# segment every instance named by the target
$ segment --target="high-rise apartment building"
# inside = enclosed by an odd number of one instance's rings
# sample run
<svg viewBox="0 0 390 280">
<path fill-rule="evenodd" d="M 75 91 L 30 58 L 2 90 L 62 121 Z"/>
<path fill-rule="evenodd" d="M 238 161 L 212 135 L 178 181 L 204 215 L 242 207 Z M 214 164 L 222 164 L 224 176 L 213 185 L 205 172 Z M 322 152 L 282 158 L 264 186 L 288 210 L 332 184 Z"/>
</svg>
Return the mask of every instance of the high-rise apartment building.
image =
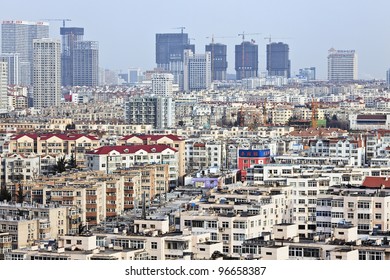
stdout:
<svg viewBox="0 0 390 280">
<path fill-rule="evenodd" d="M 4 54 L 0 54 L 0 61 L 2 62 L 6 62 L 8 67 L 8 85 L 18 85 L 20 84 L 19 79 L 20 72 L 19 65 L 19 54 L 15 53 L 2 53 Z"/>
<path fill-rule="evenodd" d="M 223 44 L 217 43 L 212 43 L 208 45 L 206 45 L 205 50 L 206 52 L 210 52 L 211 56 L 211 80 L 213 81 L 218 80 L 216 81 L 221 81 L 226 80 L 226 74 L 228 65 L 227 60 L 227 46 Z"/>
<path fill-rule="evenodd" d="M 247 41 L 243 41 L 240 45 L 235 45 L 235 63 L 236 79 L 239 80 L 246 78 L 257 77 L 258 75 L 258 46 L 252 40 L 251 42 Z"/>
<path fill-rule="evenodd" d="M 184 73 L 183 90 L 186 91 L 198 90 L 209 89 L 211 85 L 211 52 L 205 52 L 205 54 L 195 54 L 190 50 L 184 50 Z"/>
<path fill-rule="evenodd" d="M 388 69 L 386 73 L 386 81 L 388 88 L 390 85 L 390 69 Z"/>
<path fill-rule="evenodd" d="M 190 43 L 187 33 L 180 32 L 182 33 L 176 33 L 156 34 L 156 61 L 157 67 L 172 73 L 174 77 L 174 83 L 179 84 L 179 88 L 183 90 L 183 72 L 184 50 L 190 49 L 194 54 L 195 50 L 195 45 L 191 44 Z"/>
<path fill-rule="evenodd" d="M 99 49 L 98 42 L 94 41 L 74 41 L 73 56 L 73 86 L 97 86 L 99 79 Z"/>
<path fill-rule="evenodd" d="M 2 46 L 1 53 L 17 53 L 19 56 L 19 64 L 20 74 L 19 81 L 21 85 L 32 85 L 32 74 L 33 52 L 33 39 L 45 38 L 49 37 L 49 24 L 46 22 L 13 21 L 12 21 L 3 21 L 1 30 Z"/>
<path fill-rule="evenodd" d="M 267 45 L 266 52 L 267 70 L 269 76 L 280 76 L 290 78 L 291 74 L 291 68 L 289 56 L 289 46 L 281 42 L 276 43 L 274 42 Z"/>
<path fill-rule="evenodd" d="M 169 73 L 155 73 L 153 74 L 152 75 L 152 93 L 159 96 L 168 96 L 172 95 L 173 91 L 172 87 L 173 81 L 173 75 Z"/>
<path fill-rule="evenodd" d="M 147 95 L 142 96 L 137 96 L 131 97 L 125 105 L 125 119 L 128 124 L 145 124 L 151 125 L 155 128 L 161 129 L 175 126 L 175 102 L 171 97 L 165 96 Z"/>
<path fill-rule="evenodd" d="M 61 41 L 49 38 L 45 38 L 43 39 L 38 39 L 34 40 L 33 45 L 34 54 L 33 57 L 33 106 L 38 109 L 53 106 L 57 106 L 60 104 L 61 96 Z"/>
<path fill-rule="evenodd" d="M 328 52 L 328 80 L 337 82 L 344 81 L 351 81 L 358 79 L 357 55 L 355 50 L 336 50 L 332 47 Z"/>
<path fill-rule="evenodd" d="M 83 40 L 84 28 L 76 27 L 60 27 L 60 34 L 62 38 L 61 64 L 61 76 L 62 74 L 61 80 L 63 86 L 73 86 L 73 55 L 74 43 Z"/>
<path fill-rule="evenodd" d="M 1 62 L 0 60 L 0 113 L 4 113 L 8 111 L 8 100 L 7 95 L 8 91 L 7 87 L 8 77 L 7 63 L 5 62 Z"/>
</svg>

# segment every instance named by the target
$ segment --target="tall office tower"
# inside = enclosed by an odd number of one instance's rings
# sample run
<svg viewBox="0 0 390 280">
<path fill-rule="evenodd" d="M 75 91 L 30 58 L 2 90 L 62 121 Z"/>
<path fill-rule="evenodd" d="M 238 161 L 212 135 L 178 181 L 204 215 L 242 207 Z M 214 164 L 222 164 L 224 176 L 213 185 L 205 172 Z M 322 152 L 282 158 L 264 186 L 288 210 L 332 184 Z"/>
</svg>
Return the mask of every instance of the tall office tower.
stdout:
<svg viewBox="0 0 390 280">
<path fill-rule="evenodd" d="M 386 78 L 387 86 L 390 87 L 390 69 L 388 70 L 387 70 L 386 74 Z"/>
<path fill-rule="evenodd" d="M 267 44 L 266 53 L 267 66 L 268 76 L 280 76 L 290 78 L 291 69 L 289 57 L 289 45 L 279 42 L 277 43 L 273 43 Z"/>
<path fill-rule="evenodd" d="M 19 64 L 19 54 L 15 53 L 2 53 L 4 54 L 0 54 L 0 61 L 2 62 L 6 62 L 8 66 L 8 85 L 19 85 L 19 77 L 20 73 Z"/>
<path fill-rule="evenodd" d="M 8 77 L 7 62 L 1 62 L 0 60 L 0 113 L 4 113 L 8 111 L 8 98 L 7 96 L 8 90 L 7 86 L 8 82 Z"/>
<path fill-rule="evenodd" d="M 188 33 L 179 33 L 156 34 L 156 61 L 157 67 L 172 73 L 174 77 L 174 83 L 179 85 L 180 90 L 184 89 L 183 88 L 183 67 L 184 55 L 183 57 L 184 50 L 189 49 L 195 54 L 195 45 L 189 43 Z"/>
<path fill-rule="evenodd" d="M 211 54 L 211 80 L 214 81 L 214 80 L 221 81 L 226 80 L 226 74 L 228 65 L 227 60 L 227 46 L 223 44 L 217 43 L 211 43 L 205 47 L 206 52 L 210 52 Z"/>
<path fill-rule="evenodd" d="M 314 67 L 308 67 L 310 68 L 305 68 L 299 69 L 299 77 L 308 80 L 306 81 L 311 81 L 316 80 L 316 68 Z"/>
<path fill-rule="evenodd" d="M 2 21 L 2 53 L 19 53 L 19 66 L 20 72 L 19 81 L 21 85 L 27 86 L 32 85 L 32 74 L 33 52 L 33 39 L 49 38 L 49 24 L 46 22 L 13 21 L 12 21 Z"/>
<path fill-rule="evenodd" d="M 74 43 L 73 56 L 73 86 L 97 86 L 99 82 L 99 51 L 98 42 L 94 41 L 78 41 Z"/>
<path fill-rule="evenodd" d="M 34 52 L 33 59 L 33 106 L 38 109 L 53 106 L 59 106 L 61 99 L 61 41 L 49 38 L 44 38 L 42 39 L 35 39 L 33 43 L 33 48 Z"/>
<path fill-rule="evenodd" d="M 62 86 L 73 86 L 73 53 L 74 43 L 83 40 L 84 28 L 76 27 L 60 27 L 60 34 L 62 38 L 61 62 L 61 68 L 62 66 L 61 72 L 62 78 L 61 76 Z"/>
<path fill-rule="evenodd" d="M 157 95 L 160 96 L 168 96 L 172 95 L 173 91 L 172 87 L 173 81 L 173 75 L 169 73 L 156 73 L 152 74 L 152 93 Z"/>
<path fill-rule="evenodd" d="M 336 50 L 332 47 L 328 52 L 328 80 L 337 82 L 342 81 L 351 81 L 358 79 L 357 55 L 355 50 Z"/>
<path fill-rule="evenodd" d="M 258 46 L 252 40 L 251 42 L 247 41 L 243 41 L 240 45 L 235 45 L 235 61 L 236 79 L 239 80 L 246 78 L 257 77 L 258 75 Z"/>
<path fill-rule="evenodd" d="M 209 89 L 211 85 L 211 52 L 205 52 L 205 54 L 195 54 L 190 50 L 184 50 L 184 73 L 183 90 L 186 91 L 198 90 Z"/>
</svg>

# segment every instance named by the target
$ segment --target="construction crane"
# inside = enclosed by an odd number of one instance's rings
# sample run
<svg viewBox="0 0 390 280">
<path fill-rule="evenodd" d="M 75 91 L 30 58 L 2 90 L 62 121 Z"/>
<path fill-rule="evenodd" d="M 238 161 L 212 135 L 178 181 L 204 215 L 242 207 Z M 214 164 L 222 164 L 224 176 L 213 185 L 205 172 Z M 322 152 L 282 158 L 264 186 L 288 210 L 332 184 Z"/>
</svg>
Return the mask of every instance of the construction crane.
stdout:
<svg viewBox="0 0 390 280">
<path fill-rule="evenodd" d="M 245 69 L 244 65 L 245 57 L 244 52 L 245 54 L 245 43 L 244 45 L 245 39 L 245 35 L 258 35 L 262 33 L 247 33 L 243 32 L 237 35 L 242 37 L 242 56 L 241 73 L 241 79 L 245 78 Z M 252 42 L 254 42 L 253 39 Z"/>
<path fill-rule="evenodd" d="M 243 43 L 245 40 L 245 35 L 259 35 L 262 33 L 247 33 L 243 32 L 239 34 L 238 35 L 238 36 L 242 36 Z"/>
<path fill-rule="evenodd" d="M 186 27 L 175 27 L 171 29 L 181 29 L 181 33 L 183 34 L 183 32 Z"/>
<path fill-rule="evenodd" d="M 269 37 L 264 37 L 264 39 L 269 41 L 270 44 L 272 42 L 272 36 L 270 34 Z M 288 37 L 276 37 L 274 38 L 273 39 L 292 39 Z"/>
<path fill-rule="evenodd" d="M 67 21 L 71 21 L 71 19 L 42 19 L 40 20 L 47 21 L 62 21 L 63 23 L 63 27 L 65 27 L 65 22 Z"/>
<path fill-rule="evenodd" d="M 318 126 L 318 103 L 313 97 L 311 105 L 311 127 L 313 128 L 317 128 Z"/>
</svg>

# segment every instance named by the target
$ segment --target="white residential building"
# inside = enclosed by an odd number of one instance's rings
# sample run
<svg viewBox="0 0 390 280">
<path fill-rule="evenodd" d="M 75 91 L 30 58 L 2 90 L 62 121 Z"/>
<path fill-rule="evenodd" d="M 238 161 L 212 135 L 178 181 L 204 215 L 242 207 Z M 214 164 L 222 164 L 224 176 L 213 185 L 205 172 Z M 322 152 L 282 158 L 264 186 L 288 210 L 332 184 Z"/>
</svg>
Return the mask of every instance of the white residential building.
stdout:
<svg viewBox="0 0 390 280">
<path fill-rule="evenodd" d="M 173 91 L 172 87 L 173 81 L 174 78 L 172 74 L 168 73 L 154 73 L 152 76 L 152 93 L 159 96 L 168 96 L 172 95 Z"/>
<path fill-rule="evenodd" d="M 184 91 L 189 91 L 198 90 L 209 89 L 211 85 L 211 52 L 205 52 L 205 54 L 195 54 L 190 50 L 184 50 Z"/>
<path fill-rule="evenodd" d="M 33 42 L 33 91 L 34 101 L 33 99 L 34 108 L 39 109 L 47 107 L 56 106 L 60 105 L 61 97 L 61 42 L 55 39 L 46 38 L 42 39 L 35 39 Z"/>
</svg>

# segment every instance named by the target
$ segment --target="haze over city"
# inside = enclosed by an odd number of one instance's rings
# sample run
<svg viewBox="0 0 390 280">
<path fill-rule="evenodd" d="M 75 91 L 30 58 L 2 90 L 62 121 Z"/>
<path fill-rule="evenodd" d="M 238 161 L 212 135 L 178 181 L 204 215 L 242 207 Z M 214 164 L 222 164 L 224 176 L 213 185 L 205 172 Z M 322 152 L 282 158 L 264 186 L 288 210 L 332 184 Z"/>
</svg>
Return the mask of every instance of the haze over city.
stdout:
<svg viewBox="0 0 390 280">
<path fill-rule="evenodd" d="M 234 73 L 234 45 L 241 43 L 242 39 L 238 34 L 247 33 L 246 39 L 254 39 L 259 46 L 259 71 L 265 71 L 265 46 L 270 35 L 274 42 L 281 41 L 290 45 L 291 74 L 296 75 L 299 68 L 316 66 L 318 79 L 327 79 L 327 53 L 330 48 L 356 50 L 358 57 L 358 79 L 384 79 L 386 70 L 390 67 L 390 46 L 385 21 L 390 5 L 389 1 L 377 0 L 368 2 L 346 1 L 310 1 L 306 0 L 288 1 L 254 1 L 250 0 L 240 1 L 211 1 L 199 0 L 188 3 L 179 0 L 130 2 L 116 0 L 108 1 L 75 1 L 57 2 L 45 0 L 29 1 L 18 0 L 2 3 L 0 15 L 1 20 L 23 20 L 38 21 L 42 19 L 72 19 L 65 24 L 70 27 L 85 27 L 85 39 L 98 41 L 100 46 L 100 67 L 124 71 L 130 67 L 139 67 L 144 70 L 155 68 L 155 33 L 180 33 L 179 27 L 185 27 L 184 32 L 188 33 L 192 43 L 196 45 L 196 52 L 204 52 L 204 46 L 209 43 L 213 33 L 216 41 L 228 45 L 228 73 Z M 60 38 L 59 29 L 62 25 L 62 21 L 50 21 L 50 35 L 54 38 Z"/>
</svg>

